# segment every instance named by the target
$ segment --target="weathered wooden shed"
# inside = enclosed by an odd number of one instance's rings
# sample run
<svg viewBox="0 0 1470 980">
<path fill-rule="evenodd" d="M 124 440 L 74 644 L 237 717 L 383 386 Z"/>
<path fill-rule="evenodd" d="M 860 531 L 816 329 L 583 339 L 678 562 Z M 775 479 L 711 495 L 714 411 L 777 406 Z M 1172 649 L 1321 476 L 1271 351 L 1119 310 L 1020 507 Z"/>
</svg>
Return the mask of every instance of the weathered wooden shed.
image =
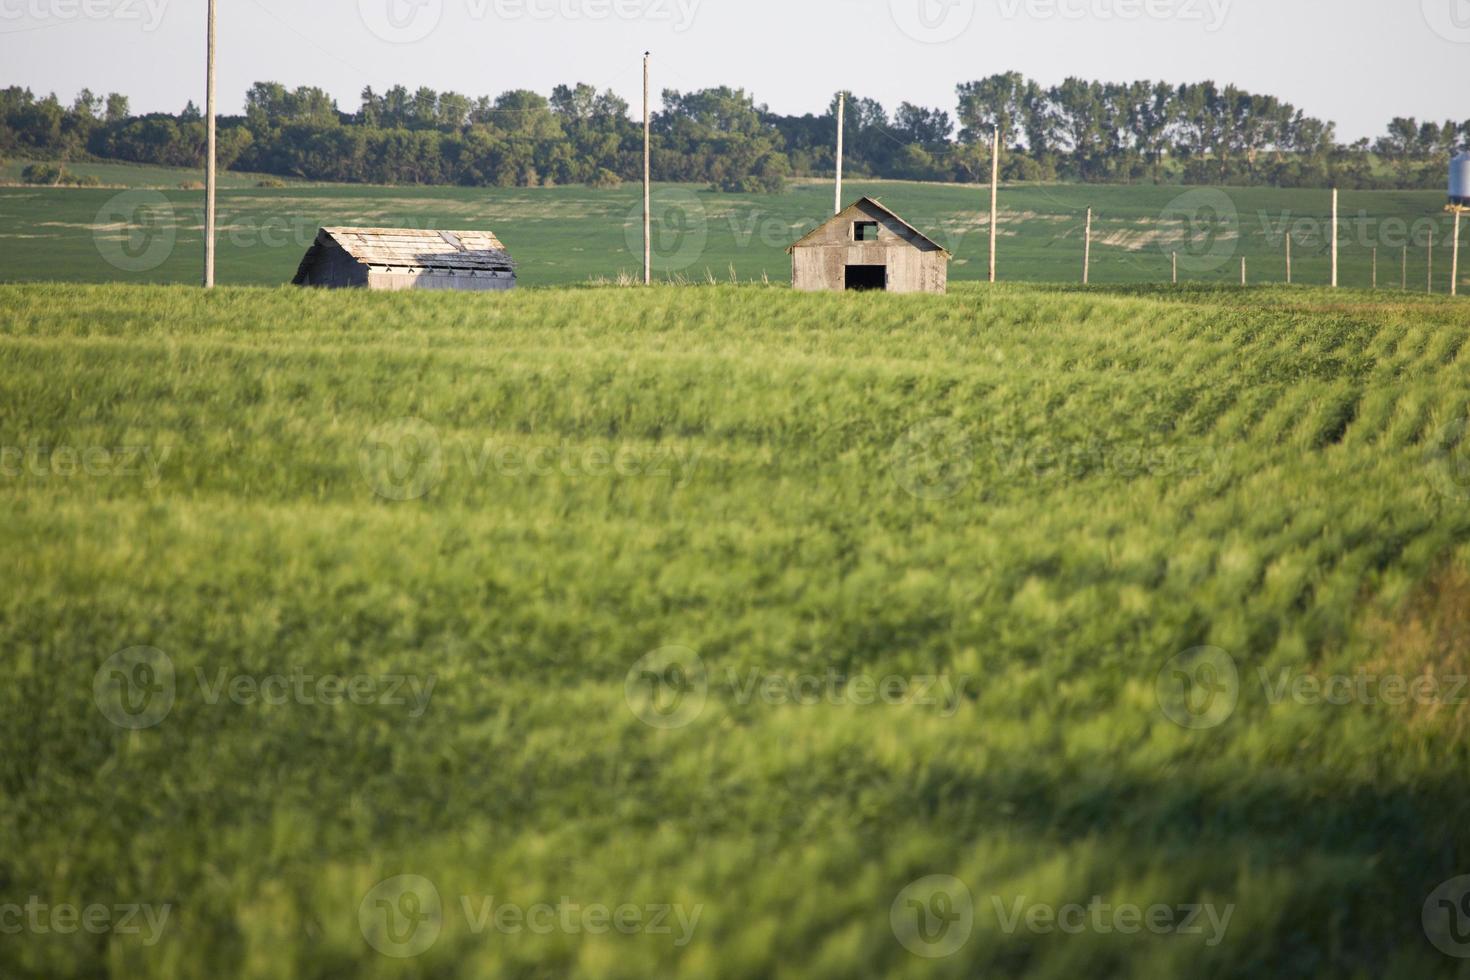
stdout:
<svg viewBox="0 0 1470 980">
<path fill-rule="evenodd" d="M 516 285 L 515 265 L 502 243 L 489 231 L 446 231 L 364 228 L 322 228 L 301 263 L 292 283 L 304 286 L 390 290 L 416 289 L 509 290 Z"/>
<path fill-rule="evenodd" d="M 793 262 L 792 285 L 799 291 L 885 290 L 896 293 L 946 293 L 949 253 L 874 198 L 863 197 L 789 247 Z"/>
</svg>

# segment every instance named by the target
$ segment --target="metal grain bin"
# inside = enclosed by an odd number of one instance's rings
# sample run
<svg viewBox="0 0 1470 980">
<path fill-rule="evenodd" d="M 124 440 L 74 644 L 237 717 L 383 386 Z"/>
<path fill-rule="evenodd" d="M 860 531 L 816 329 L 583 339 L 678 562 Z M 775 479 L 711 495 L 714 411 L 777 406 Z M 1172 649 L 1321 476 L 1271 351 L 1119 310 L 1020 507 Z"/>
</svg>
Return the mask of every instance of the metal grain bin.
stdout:
<svg viewBox="0 0 1470 980">
<path fill-rule="evenodd" d="M 1455 205 L 1470 207 L 1470 150 L 1461 153 L 1453 158 L 1450 165 L 1449 188 L 1450 204 Z"/>
</svg>

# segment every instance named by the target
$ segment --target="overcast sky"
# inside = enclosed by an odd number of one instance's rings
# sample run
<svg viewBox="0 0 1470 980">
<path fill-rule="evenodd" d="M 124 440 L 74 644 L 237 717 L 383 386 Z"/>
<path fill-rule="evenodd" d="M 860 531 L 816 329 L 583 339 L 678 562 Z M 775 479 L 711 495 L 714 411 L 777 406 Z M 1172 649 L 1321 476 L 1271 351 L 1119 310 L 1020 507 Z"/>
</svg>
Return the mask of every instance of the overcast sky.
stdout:
<svg viewBox="0 0 1470 980">
<path fill-rule="evenodd" d="M 245 90 L 255 79 L 322 86 L 351 111 L 363 86 L 424 85 L 476 95 L 580 81 L 613 88 L 637 106 L 642 51 L 655 54 L 654 89 L 743 86 L 780 113 L 821 112 L 839 87 L 879 100 L 891 111 L 902 100 L 953 109 L 955 83 L 1014 69 L 1049 85 L 1071 75 L 1106 80 L 1216 81 L 1282 97 L 1312 115 L 1336 121 L 1342 140 L 1379 135 L 1392 115 L 1470 120 L 1470 0 L 221 0 L 220 111 L 239 112 Z M 202 103 L 205 0 L 0 0 L 0 84 L 19 84 L 70 99 L 80 87 L 127 93 L 135 111 L 178 110 L 191 98 Z"/>
</svg>

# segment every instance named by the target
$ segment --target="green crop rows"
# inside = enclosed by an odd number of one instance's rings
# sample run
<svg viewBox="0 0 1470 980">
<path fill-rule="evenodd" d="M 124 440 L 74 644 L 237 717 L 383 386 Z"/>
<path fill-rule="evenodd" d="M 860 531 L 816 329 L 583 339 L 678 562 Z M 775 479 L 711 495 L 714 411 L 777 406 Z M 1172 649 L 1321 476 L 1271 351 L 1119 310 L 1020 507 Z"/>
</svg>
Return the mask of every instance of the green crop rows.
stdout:
<svg viewBox="0 0 1470 980">
<path fill-rule="evenodd" d="M 0 286 L 0 488 L 6 540 L 0 619 L 0 927 L 5 903 L 142 904 L 167 920 L 135 931 L 0 934 L 0 975 L 29 977 L 1159 977 L 1464 976 L 1420 922 L 1431 891 L 1470 869 L 1465 709 L 1452 700 L 1324 699 L 1279 678 L 1430 678 L 1446 692 L 1470 670 L 1470 489 L 1459 448 L 1469 405 L 1464 304 L 1351 291 L 957 286 L 948 297 L 814 296 L 755 286 L 527 290 L 499 296 L 120 286 Z M 916 956 L 905 944 L 906 888 L 936 874 L 965 883 L 973 916 L 947 957 Z M 1013 911 L 1095 901 L 1211 910 L 1196 930 L 1049 929 Z M 1204 645 L 1239 673 L 1232 696 L 1206 706 L 1172 700 L 1175 670 Z M 566 904 L 639 909 L 638 929 L 601 928 L 584 916 L 542 932 L 478 912 Z M 431 882 L 440 901 L 421 950 L 366 925 L 375 914 L 429 915 L 381 881 Z M 314 684 L 321 677 L 362 681 L 356 698 Z"/>
</svg>

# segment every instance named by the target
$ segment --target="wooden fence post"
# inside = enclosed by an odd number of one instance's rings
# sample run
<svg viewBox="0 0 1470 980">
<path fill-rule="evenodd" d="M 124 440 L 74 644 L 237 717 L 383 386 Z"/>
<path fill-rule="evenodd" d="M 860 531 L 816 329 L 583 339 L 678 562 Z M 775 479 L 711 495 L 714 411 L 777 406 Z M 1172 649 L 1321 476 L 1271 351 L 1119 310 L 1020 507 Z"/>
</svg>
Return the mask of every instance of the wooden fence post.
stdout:
<svg viewBox="0 0 1470 980">
<path fill-rule="evenodd" d="M 1450 293 L 1452 297 L 1457 296 L 1458 284 L 1458 267 L 1460 236 L 1460 223 L 1462 208 L 1457 207 L 1454 216 L 1454 237 L 1452 251 L 1451 282 Z"/>
</svg>

